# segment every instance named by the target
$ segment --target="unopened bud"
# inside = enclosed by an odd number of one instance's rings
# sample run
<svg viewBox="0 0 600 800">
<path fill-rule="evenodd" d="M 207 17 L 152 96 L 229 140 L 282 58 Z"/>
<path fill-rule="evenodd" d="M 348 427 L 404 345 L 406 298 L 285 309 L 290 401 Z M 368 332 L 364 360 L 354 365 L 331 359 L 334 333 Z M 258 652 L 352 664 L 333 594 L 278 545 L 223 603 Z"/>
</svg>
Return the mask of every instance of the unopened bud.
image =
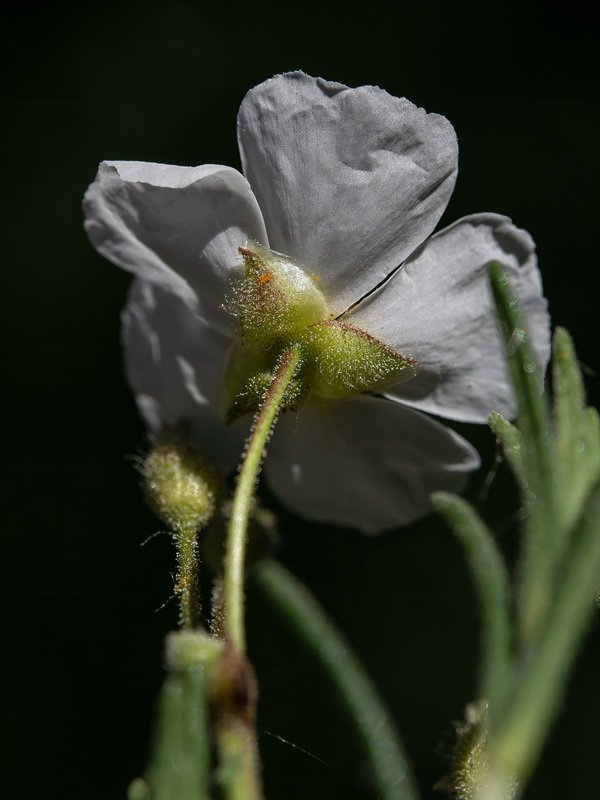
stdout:
<svg viewBox="0 0 600 800">
<path fill-rule="evenodd" d="M 209 460 L 193 446 L 175 435 L 171 438 L 164 437 L 156 443 L 144 462 L 142 470 L 146 495 L 150 505 L 157 516 L 175 532 L 184 531 L 199 531 L 216 512 L 219 482 L 216 470 Z"/>
</svg>

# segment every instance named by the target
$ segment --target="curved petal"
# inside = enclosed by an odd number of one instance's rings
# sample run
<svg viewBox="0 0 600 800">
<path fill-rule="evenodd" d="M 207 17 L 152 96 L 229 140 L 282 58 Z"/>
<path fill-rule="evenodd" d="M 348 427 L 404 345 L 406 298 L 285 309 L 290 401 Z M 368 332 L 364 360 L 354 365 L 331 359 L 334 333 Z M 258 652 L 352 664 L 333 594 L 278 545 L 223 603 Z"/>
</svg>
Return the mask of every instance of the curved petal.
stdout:
<svg viewBox="0 0 600 800">
<path fill-rule="evenodd" d="M 138 279 L 132 285 L 127 306 L 123 313 L 123 341 L 127 378 L 135 394 L 139 408 L 151 431 L 158 432 L 164 424 L 173 425 L 181 421 L 188 422 L 195 439 L 201 447 L 216 458 L 226 470 L 233 468 L 240 456 L 246 432 L 242 426 L 226 426 L 217 413 L 222 372 L 232 340 L 215 329 L 197 313 L 191 310 L 177 294 L 162 289 L 155 284 Z"/>
<path fill-rule="evenodd" d="M 493 214 L 480 214 L 466 217 L 438 233 L 415 252 L 384 286 L 368 298 L 346 318 L 417 361 L 417 377 L 386 392 L 387 396 L 425 411 L 460 421 L 485 422 L 492 411 L 499 411 L 507 417 L 515 416 L 515 403 L 505 364 L 505 359 L 487 272 L 487 264 L 493 260 L 502 264 L 521 304 L 540 367 L 546 369 L 550 347 L 549 317 L 535 255 L 535 245 L 528 233 L 515 227 L 507 217 Z"/>
<path fill-rule="evenodd" d="M 264 214 L 271 248 L 287 254 L 319 276 L 320 283 L 337 316 L 389 274 L 432 232 L 446 205 L 454 185 L 457 167 L 457 145 L 454 130 L 446 119 L 418 108 L 407 100 L 395 98 L 373 85 L 353 89 L 295 72 L 277 76 L 250 90 L 241 104 L 238 119 L 238 136 L 244 170 Z"/>
<path fill-rule="evenodd" d="M 356 527 L 369 535 L 409 523 L 425 515 L 431 510 L 429 495 L 434 490 L 460 491 L 466 482 L 466 474 L 480 465 L 479 457 L 471 445 L 454 432 L 428 417 L 398 404 L 374 397 L 360 395 L 347 399 L 318 405 L 309 403 L 296 416 L 289 413 L 281 417 L 277 425 L 265 464 L 266 476 L 271 487 L 287 505 L 300 515 L 323 522 Z"/>
<path fill-rule="evenodd" d="M 197 296 L 212 301 L 215 321 L 227 328 L 227 316 L 221 307 L 231 274 L 242 263 L 236 248 L 252 239 L 268 244 L 261 212 L 247 181 L 238 171 L 224 166 L 208 165 L 193 168 L 138 162 L 102 162 L 94 182 L 88 189 L 84 198 L 85 226 L 91 242 L 100 253 L 119 266 L 178 294 L 191 308 L 195 308 Z"/>
</svg>

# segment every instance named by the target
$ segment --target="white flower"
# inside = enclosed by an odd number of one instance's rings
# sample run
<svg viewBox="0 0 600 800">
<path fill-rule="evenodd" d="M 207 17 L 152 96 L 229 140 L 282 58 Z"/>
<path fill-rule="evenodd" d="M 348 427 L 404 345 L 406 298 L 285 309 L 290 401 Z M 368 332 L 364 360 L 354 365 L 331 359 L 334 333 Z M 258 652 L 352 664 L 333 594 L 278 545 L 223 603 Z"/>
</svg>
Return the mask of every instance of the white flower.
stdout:
<svg viewBox="0 0 600 800">
<path fill-rule="evenodd" d="M 542 368 L 549 355 L 549 322 L 531 237 L 505 217 L 485 213 L 466 217 L 428 239 L 448 202 L 457 173 L 457 140 L 450 122 L 372 86 L 351 89 L 297 72 L 275 77 L 252 89 L 243 100 L 238 116 L 238 136 L 244 175 L 226 166 L 183 167 L 133 162 L 104 162 L 85 197 L 86 228 L 93 245 L 108 259 L 137 275 L 124 314 L 124 340 L 128 377 L 144 416 L 152 431 L 186 418 L 202 445 L 217 454 L 227 469 L 239 458 L 249 419 L 225 426 L 219 411 L 224 364 L 236 335 L 236 320 L 222 308 L 233 277 L 243 274 L 238 248 L 253 240 L 285 254 L 315 274 L 332 314 L 364 330 L 417 362 L 417 376 L 387 390 L 384 398 L 361 394 L 337 400 L 310 400 L 297 411 L 280 415 L 264 469 L 269 486 L 291 509 L 311 519 L 353 526 L 371 534 L 416 519 L 429 511 L 428 494 L 435 489 L 459 491 L 480 459 L 463 438 L 422 412 L 465 422 L 485 422 L 492 409 L 513 417 L 514 408 L 485 267 L 493 259 L 503 265 L 522 305 Z"/>
</svg>

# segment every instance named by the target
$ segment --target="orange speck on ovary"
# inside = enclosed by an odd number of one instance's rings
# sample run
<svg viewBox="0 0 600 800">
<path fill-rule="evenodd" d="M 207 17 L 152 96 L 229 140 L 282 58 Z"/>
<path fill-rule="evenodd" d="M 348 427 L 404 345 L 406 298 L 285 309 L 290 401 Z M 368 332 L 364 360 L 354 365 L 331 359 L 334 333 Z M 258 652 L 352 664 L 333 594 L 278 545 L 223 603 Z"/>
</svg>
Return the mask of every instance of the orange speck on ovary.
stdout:
<svg viewBox="0 0 600 800">
<path fill-rule="evenodd" d="M 267 273 L 265 274 L 258 275 L 257 279 L 261 285 L 265 285 L 271 281 L 273 276 Z"/>
</svg>

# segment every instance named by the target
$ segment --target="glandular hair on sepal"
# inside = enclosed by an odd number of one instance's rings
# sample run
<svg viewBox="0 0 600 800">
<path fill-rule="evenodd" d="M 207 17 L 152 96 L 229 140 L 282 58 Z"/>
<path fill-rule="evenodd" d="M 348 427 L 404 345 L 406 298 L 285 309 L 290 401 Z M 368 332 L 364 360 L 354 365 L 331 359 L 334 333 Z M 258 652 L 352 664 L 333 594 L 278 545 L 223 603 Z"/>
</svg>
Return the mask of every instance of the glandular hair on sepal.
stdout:
<svg viewBox="0 0 600 800">
<path fill-rule="evenodd" d="M 274 371 L 261 371 L 247 378 L 238 388 L 225 412 L 225 420 L 229 425 L 241 416 L 248 413 L 254 413 L 259 410 L 264 403 L 274 378 Z M 307 388 L 300 379 L 292 378 L 287 387 L 280 404 L 280 409 L 294 408 L 301 404 L 307 394 Z"/>
<path fill-rule="evenodd" d="M 250 347 L 261 352 L 274 351 L 278 354 L 296 340 L 296 334 L 312 322 L 327 317 L 327 304 L 314 279 L 290 258 L 257 243 L 251 243 L 238 249 L 244 262 L 244 277 L 234 288 L 231 310 L 238 317 L 243 339 Z"/>
</svg>

